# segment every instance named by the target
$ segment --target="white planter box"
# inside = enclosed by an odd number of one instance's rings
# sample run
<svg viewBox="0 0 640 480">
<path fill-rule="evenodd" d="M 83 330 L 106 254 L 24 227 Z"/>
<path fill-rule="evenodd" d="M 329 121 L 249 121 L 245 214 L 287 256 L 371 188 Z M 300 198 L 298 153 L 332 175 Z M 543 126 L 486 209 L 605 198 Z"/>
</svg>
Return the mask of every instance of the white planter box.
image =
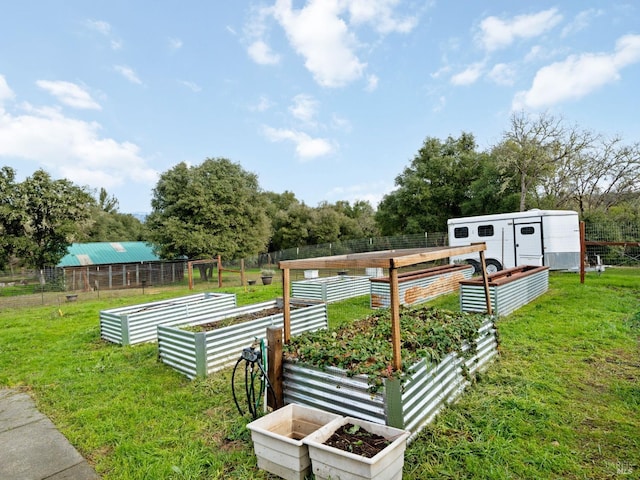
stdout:
<svg viewBox="0 0 640 480">
<path fill-rule="evenodd" d="M 384 379 L 384 389 L 371 394 L 369 378 L 365 375 L 350 376 L 345 370 L 335 367 L 319 368 L 285 360 L 283 364 L 283 390 L 285 403 L 293 403 L 310 406 L 345 416 L 357 417 L 371 422 L 408 430 L 416 435 L 445 405 L 454 401 L 469 383 L 466 372 L 471 375 L 484 368 L 497 353 L 497 339 L 495 326 L 491 318 L 487 318 L 479 329 L 476 341 L 476 350 L 472 358 L 465 358 L 454 352 L 447 355 L 436 365 L 424 359 L 416 363 L 411 369 L 412 373 L 404 381 Z"/>
<path fill-rule="evenodd" d="M 302 480 L 311 473 L 311 462 L 309 457 L 308 448 L 303 442 L 303 438 L 341 416 L 314 408 L 293 404 L 289 404 L 262 417 L 248 424 L 246 428 L 250 430 L 259 469 L 260 468 L 287 480 Z"/>
<path fill-rule="evenodd" d="M 235 364 L 243 349 L 251 345 L 256 338 L 266 338 L 266 328 L 270 326 L 282 326 L 284 322 L 282 313 L 262 317 L 232 325 L 207 331 L 196 332 L 184 328 L 216 322 L 247 314 L 256 314 L 278 306 L 281 301 L 275 300 L 226 310 L 207 317 L 178 327 L 158 325 L 158 339 L 159 357 L 161 361 L 191 378 L 204 377 L 214 372 Z M 307 300 L 291 299 L 291 304 L 301 308 L 291 308 L 291 335 L 297 335 L 305 331 L 311 331 L 328 327 L 327 304 Z"/>
<path fill-rule="evenodd" d="M 101 338 L 111 342 L 123 345 L 130 345 L 157 340 L 157 325 L 181 325 L 196 321 L 204 315 L 209 316 L 218 311 L 228 310 L 236 307 L 236 298 L 235 294 L 207 292 L 180 297 L 99 311 Z"/>
<path fill-rule="evenodd" d="M 316 480 L 351 480 L 370 479 L 401 480 L 404 461 L 404 454 L 410 433 L 407 431 L 350 417 L 344 417 L 335 420 L 305 437 L 303 441 L 308 447 L 314 475 Z M 357 425 L 371 433 L 382 436 L 392 442 L 371 459 L 324 444 L 339 427 L 349 423 Z"/>
<path fill-rule="evenodd" d="M 338 275 L 338 276 L 307 279 L 291 282 L 292 293 L 292 297 L 316 300 L 331 303 L 349 298 L 361 296 L 369 294 L 369 277 L 357 276 Z"/>
</svg>

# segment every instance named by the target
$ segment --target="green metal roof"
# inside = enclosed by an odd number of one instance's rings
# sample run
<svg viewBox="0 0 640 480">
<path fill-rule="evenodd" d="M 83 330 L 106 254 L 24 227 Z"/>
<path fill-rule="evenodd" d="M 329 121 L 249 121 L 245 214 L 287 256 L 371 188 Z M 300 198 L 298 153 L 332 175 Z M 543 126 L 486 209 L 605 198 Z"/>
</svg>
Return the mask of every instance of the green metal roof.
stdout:
<svg viewBox="0 0 640 480">
<path fill-rule="evenodd" d="M 159 257 L 153 253 L 152 246 L 145 242 L 93 242 L 91 243 L 73 243 L 68 249 L 68 253 L 58 263 L 57 267 L 66 267 L 130 263 L 160 261 Z"/>
</svg>

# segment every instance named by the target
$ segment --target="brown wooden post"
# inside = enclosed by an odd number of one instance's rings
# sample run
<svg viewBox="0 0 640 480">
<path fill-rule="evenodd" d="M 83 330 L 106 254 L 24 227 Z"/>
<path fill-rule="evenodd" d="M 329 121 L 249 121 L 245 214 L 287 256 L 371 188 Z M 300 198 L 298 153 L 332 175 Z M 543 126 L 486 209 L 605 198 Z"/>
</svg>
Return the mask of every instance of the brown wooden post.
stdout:
<svg viewBox="0 0 640 480">
<path fill-rule="evenodd" d="M 290 268 L 285 268 L 282 270 L 283 274 L 283 312 L 284 334 L 284 342 L 287 343 L 290 341 L 291 335 L 291 323 L 290 300 Z"/>
<path fill-rule="evenodd" d="M 282 327 L 274 326 L 269 326 L 266 333 L 268 347 L 267 350 L 267 374 L 269 382 L 275 394 L 275 402 L 272 396 L 267 393 L 267 405 L 274 410 L 284 406 L 283 381 L 283 363 L 282 344 L 283 331 Z"/>
<path fill-rule="evenodd" d="M 585 277 L 585 264 L 586 250 L 585 227 L 585 222 L 581 220 L 579 224 L 580 234 L 579 232 L 580 238 L 580 283 L 584 285 Z"/>
<path fill-rule="evenodd" d="M 221 255 L 217 255 L 217 263 L 218 283 L 218 288 L 222 288 L 222 268 Z"/>
<path fill-rule="evenodd" d="M 481 267 L 483 279 L 487 312 L 490 315 L 492 315 L 492 307 L 489 286 L 488 276 L 486 272 L 486 268 L 485 253 L 483 249 L 479 252 L 481 263 Z"/>
<path fill-rule="evenodd" d="M 241 286 L 245 286 L 246 285 L 245 276 L 245 268 L 244 259 L 241 259 L 240 262 L 240 270 L 241 282 Z"/>
<path fill-rule="evenodd" d="M 193 282 L 193 266 L 191 261 L 190 260 L 187 264 L 188 276 L 188 280 L 189 290 L 193 290 L 194 283 Z"/>
<path fill-rule="evenodd" d="M 390 300 L 392 328 L 393 363 L 393 370 L 400 371 L 402 367 L 401 354 L 401 340 L 400 317 L 400 304 L 399 297 L 398 274 L 397 268 L 391 265 L 389 269 L 390 283 Z"/>
</svg>

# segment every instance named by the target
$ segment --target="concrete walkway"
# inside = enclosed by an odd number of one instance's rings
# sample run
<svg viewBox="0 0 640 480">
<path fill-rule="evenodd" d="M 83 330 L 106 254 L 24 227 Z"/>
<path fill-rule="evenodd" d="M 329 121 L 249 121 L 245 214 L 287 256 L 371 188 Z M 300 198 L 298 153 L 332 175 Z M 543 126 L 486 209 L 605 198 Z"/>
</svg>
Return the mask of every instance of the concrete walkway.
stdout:
<svg viewBox="0 0 640 480">
<path fill-rule="evenodd" d="M 11 389 L 0 389 L 0 479 L 15 480 L 95 480 L 100 478 L 95 472 L 48 418 L 37 410 L 33 401 L 29 395 Z"/>
</svg>

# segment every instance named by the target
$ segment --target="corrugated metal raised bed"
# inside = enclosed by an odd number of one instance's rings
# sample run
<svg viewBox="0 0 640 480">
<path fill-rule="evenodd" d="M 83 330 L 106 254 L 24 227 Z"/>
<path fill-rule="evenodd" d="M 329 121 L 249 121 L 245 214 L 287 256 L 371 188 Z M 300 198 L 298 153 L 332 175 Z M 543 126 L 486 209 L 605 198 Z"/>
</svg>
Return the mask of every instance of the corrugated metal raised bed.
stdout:
<svg viewBox="0 0 640 480">
<path fill-rule="evenodd" d="M 441 295 L 453 292 L 458 290 L 460 281 L 471 278 L 475 269 L 471 266 L 464 264 L 450 264 L 421 270 L 399 273 L 398 278 L 399 297 L 401 305 L 416 305 L 427 301 Z M 389 277 L 370 278 L 371 308 L 385 308 L 390 306 L 390 282 Z"/>
<path fill-rule="evenodd" d="M 157 325 L 163 324 L 172 325 L 179 325 L 187 323 L 203 315 L 207 315 L 218 311 L 231 309 L 236 307 L 236 294 L 207 292 L 159 301 L 140 304 L 100 311 L 100 320 L 101 338 L 111 342 L 126 345 L 131 345 L 144 342 L 157 341 Z"/>
<path fill-rule="evenodd" d="M 402 381 L 385 379 L 383 390 L 371 394 L 368 376 L 362 375 L 348 376 L 346 371 L 335 367 L 321 369 L 286 360 L 284 364 L 284 404 L 294 403 L 408 430 L 414 435 L 430 422 L 443 406 L 455 400 L 469 383 L 468 377 L 484 367 L 497 353 L 497 342 L 496 329 L 492 318 L 488 317 L 478 331 L 476 353 L 467 360 L 455 352 L 449 354 L 436 364 L 422 360 L 413 366 L 411 375 Z M 468 350 L 469 346 L 464 346 L 463 351 Z"/>
<path fill-rule="evenodd" d="M 330 303 L 350 298 L 369 294 L 369 277 L 363 276 L 356 276 L 338 275 L 330 277 L 315 278 L 291 282 L 293 297 L 319 300 Z"/>
<path fill-rule="evenodd" d="M 490 295 L 493 313 L 499 316 L 504 316 L 514 311 L 538 297 L 548 290 L 549 280 L 549 266 L 519 266 L 494 273 L 488 276 Z M 480 278 L 473 280 L 467 280 L 460 282 L 460 302 L 462 311 L 471 312 L 486 312 L 485 292 L 483 282 Z"/>
<path fill-rule="evenodd" d="M 244 348 L 249 346 L 258 338 L 264 338 L 267 326 L 283 326 L 283 314 L 279 313 L 207 331 L 192 331 L 186 328 L 207 324 L 245 315 L 255 315 L 274 308 L 282 308 L 282 299 L 231 309 L 211 315 L 207 318 L 178 327 L 158 325 L 158 334 L 159 357 L 165 363 L 190 378 L 203 377 L 234 364 Z M 295 336 L 301 333 L 328 327 L 327 304 L 304 299 L 291 299 L 291 334 Z"/>
</svg>

